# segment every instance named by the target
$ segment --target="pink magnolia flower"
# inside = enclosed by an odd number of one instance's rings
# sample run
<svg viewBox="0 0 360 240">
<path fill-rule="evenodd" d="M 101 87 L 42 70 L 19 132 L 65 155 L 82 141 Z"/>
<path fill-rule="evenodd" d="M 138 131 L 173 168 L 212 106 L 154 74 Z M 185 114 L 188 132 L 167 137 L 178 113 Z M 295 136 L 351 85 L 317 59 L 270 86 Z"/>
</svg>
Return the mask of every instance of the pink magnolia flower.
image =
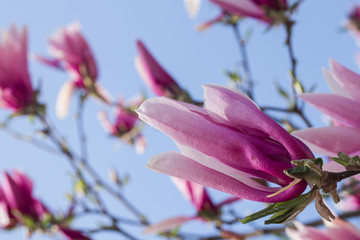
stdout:
<svg viewBox="0 0 360 240">
<path fill-rule="evenodd" d="M 91 50 L 87 42 L 80 31 L 80 25 L 77 21 L 67 26 L 58 30 L 49 38 L 50 48 L 50 52 L 55 59 L 48 59 L 40 56 L 36 56 L 38 60 L 44 63 L 57 68 L 65 70 L 70 74 L 71 81 L 65 83 L 61 89 L 58 96 L 56 109 L 58 117 L 65 117 L 67 114 L 72 94 L 75 89 L 84 89 L 86 92 L 91 93 L 105 102 L 109 102 L 109 97 L 105 89 L 102 88 L 96 81 L 98 76 L 98 72 L 96 62 Z"/>
<path fill-rule="evenodd" d="M 217 218 L 218 212 L 223 205 L 232 203 L 239 200 L 239 198 L 230 198 L 216 205 L 214 205 L 209 196 L 204 186 L 178 178 L 172 177 L 174 183 L 185 198 L 193 204 L 197 211 L 197 216 L 182 216 L 171 218 L 149 226 L 144 231 L 145 234 L 158 233 L 164 232 L 181 225 L 189 221 L 194 220 L 203 220 L 201 221 L 213 220 Z"/>
<path fill-rule="evenodd" d="M 144 81 L 156 95 L 161 96 L 166 96 L 172 98 L 177 98 L 181 95 L 183 91 L 176 82 L 161 66 L 151 54 L 139 39 L 136 43 L 138 48 L 139 56 L 135 58 L 135 65 L 140 75 Z"/>
<path fill-rule="evenodd" d="M 334 94 L 324 93 L 308 93 L 298 96 L 303 100 L 319 110 L 323 113 L 330 117 L 336 126 L 317 128 L 310 128 L 293 132 L 293 134 L 299 138 L 308 145 L 311 150 L 319 154 L 332 157 L 336 157 L 338 152 L 341 151 L 351 156 L 360 154 L 360 97 L 358 93 L 360 89 L 360 75 L 346 68 L 333 60 L 330 60 L 330 71 L 325 69 L 324 74 L 330 88 Z"/>
<path fill-rule="evenodd" d="M 268 22 L 272 22 L 273 21 L 267 13 L 270 11 L 276 11 L 280 12 L 287 9 L 287 0 L 209 0 L 217 5 L 225 11 L 234 15 L 245 17 L 250 17 Z"/>
<path fill-rule="evenodd" d="M 59 230 L 67 239 L 72 240 L 90 240 L 90 238 L 89 238 L 84 235 L 79 231 L 77 231 L 72 229 L 59 226 Z"/>
<path fill-rule="evenodd" d="M 34 104 L 35 100 L 34 90 L 33 90 L 28 70 L 27 51 L 27 29 L 24 27 L 20 30 L 14 26 L 11 26 L 9 31 L 3 31 L 1 35 L 0 52 L 0 107 L 7 108 L 17 113 L 26 112 L 26 108 Z"/>
<path fill-rule="evenodd" d="M 321 230 L 314 227 L 306 226 L 300 223 L 301 222 L 294 221 L 295 229 L 290 228 L 286 228 L 286 233 L 291 240 L 336 240 L 340 239 L 355 240 L 360 240 L 360 232 L 354 225 L 339 218 L 336 218 L 330 222 L 324 221 L 327 230 Z"/>
<path fill-rule="evenodd" d="M 302 181 L 283 192 L 268 198 L 280 188 L 264 186 L 253 179 L 262 179 L 277 184 L 283 187 L 294 181 L 282 172 L 292 167 L 291 160 L 304 159 L 313 159 L 314 157 L 310 150 L 300 141 L 294 137 L 260 110 L 249 98 L 240 92 L 229 88 L 213 85 L 204 85 L 205 95 L 204 108 L 172 100 L 164 97 L 150 99 L 144 102 L 137 111 L 140 118 L 150 125 L 162 131 L 175 141 L 182 153 L 174 152 L 167 152 L 155 156 L 147 163 L 150 169 L 229 193 L 240 198 L 264 202 L 278 202 L 291 199 L 303 192 L 306 187 L 306 183 Z"/>
<path fill-rule="evenodd" d="M 31 180 L 23 173 L 18 171 L 14 171 L 11 175 L 9 173 L 5 172 L 1 180 L 0 189 L 0 227 L 5 228 L 10 228 L 14 226 L 19 223 L 21 224 L 25 224 L 24 217 L 30 218 L 35 222 L 40 221 L 43 216 L 47 213 L 47 211 L 43 204 L 37 199 L 33 197 L 32 192 L 33 186 Z"/>
<path fill-rule="evenodd" d="M 124 103 L 122 99 L 118 102 L 115 115 L 115 119 L 114 123 L 110 123 L 107 116 L 105 112 L 101 112 L 97 115 L 103 127 L 110 135 L 121 138 L 125 142 L 129 144 L 135 144 L 136 149 L 139 153 L 143 153 L 146 144 L 143 136 L 141 136 L 138 116 L 134 110 L 136 109 L 143 103 L 144 99 L 142 96 L 138 96 L 132 99 L 129 103 Z"/>
</svg>

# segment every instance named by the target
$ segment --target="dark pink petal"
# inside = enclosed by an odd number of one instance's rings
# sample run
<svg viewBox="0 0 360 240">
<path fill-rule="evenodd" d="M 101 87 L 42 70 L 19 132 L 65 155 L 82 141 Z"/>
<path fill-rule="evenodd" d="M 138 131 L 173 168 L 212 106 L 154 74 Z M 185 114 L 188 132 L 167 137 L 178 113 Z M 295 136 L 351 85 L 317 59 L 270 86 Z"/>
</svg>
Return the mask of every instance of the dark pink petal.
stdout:
<svg viewBox="0 0 360 240">
<path fill-rule="evenodd" d="M 345 98 L 341 96 L 333 94 L 319 93 L 306 93 L 298 96 L 303 100 L 311 105 L 334 120 L 344 124 L 348 126 L 360 127 L 360 103 L 355 101 L 351 99 Z"/>
<path fill-rule="evenodd" d="M 139 73 L 145 82 L 153 91 L 153 92 L 159 96 L 167 96 L 171 97 L 176 95 L 176 93 L 180 88 L 172 77 L 167 73 L 150 53 L 142 42 L 138 40 L 136 43 L 138 48 L 139 56 L 135 61 L 136 66 Z"/>
<path fill-rule="evenodd" d="M 305 129 L 293 132 L 292 134 L 301 139 L 304 143 L 308 145 L 311 150 L 318 154 L 324 155 L 325 156 L 336 157 L 338 152 L 341 151 L 352 156 L 360 153 L 360 129 L 351 127 L 339 127 L 333 126 L 335 127 L 311 128 Z"/>
<path fill-rule="evenodd" d="M 59 226 L 59 230 L 67 239 L 72 240 L 90 240 L 90 238 L 89 238 L 84 235 L 79 231 L 77 231 L 72 229 Z"/>
<path fill-rule="evenodd" d="M 263 11 L 261 7 L 260 7 L 252 1 L 248 0 L 212 0 L 210 1 L 217 5 L 224 10 L 235 15 L 257 18 L 258 19 L 262 19 L 266 17 L 265 12 Z"/>
</svg>

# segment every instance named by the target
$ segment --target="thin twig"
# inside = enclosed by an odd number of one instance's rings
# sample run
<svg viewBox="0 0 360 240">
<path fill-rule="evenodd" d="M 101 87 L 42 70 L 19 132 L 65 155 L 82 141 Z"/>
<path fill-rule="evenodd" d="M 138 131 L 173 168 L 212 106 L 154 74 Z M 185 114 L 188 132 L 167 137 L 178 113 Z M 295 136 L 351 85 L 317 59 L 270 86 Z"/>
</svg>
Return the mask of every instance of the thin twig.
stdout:
<svg viewBox="0 0 360 240">
<path fill-rule="evenodd" d="M 248 84 L 247 88 L 246 89 L 246 93 L 249 97 L 250 98 L 254 100 L 254 96 L 253 91 L 254 85 L 250 69 L 248 56 L 246 46 L 246 42 L 244 38 L 242 37 L 240 29 L 240 25 L 238 22 L 236 23 L 231 24 L 237 43 L 239 47 L 241 58 L 241 62 L 243 67 L 244 73 L 244 82 Z"/>
</svg>

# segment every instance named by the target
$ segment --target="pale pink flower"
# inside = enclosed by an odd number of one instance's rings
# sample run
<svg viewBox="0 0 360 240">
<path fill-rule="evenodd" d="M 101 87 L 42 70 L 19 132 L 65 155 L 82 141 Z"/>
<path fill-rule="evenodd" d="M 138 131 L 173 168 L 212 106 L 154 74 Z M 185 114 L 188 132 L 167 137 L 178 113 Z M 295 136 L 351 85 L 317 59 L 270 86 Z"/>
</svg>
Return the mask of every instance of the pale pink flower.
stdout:
<svg viewBox="0 0 360 240">
<path fill-rule="evenodd" d="M 216 189 L 233 195 L 240 198 L 264 202 L 281 202 L 294 198 L 303 192 L 306 187 L 306 183 L 302 181 L 283 192 L 274 196 L 268 197 L 280 189 L 276 187 L 266 187 L 253 179 L 257 178 L 272 182 L 284 187 L 290 184 L 294 180 L 284 174 L 283 170 L 292 168 L 291 160 L 306 159 L 314 159 L 313 154 L 301 141 L 294 137 L 260 110 L 249 98 L 240 92 L 229 88 L 213 85 L 204 85 L 205 93 L 204 108 L 172 100 L 164 97 L 148 99 L 140 107 L 137 111 L 140 119 L 163 132 L 175 141 L 182 153 L 174 152 L 167 152 L 154 156 L 147 165 L 150 169 Z"/>
<path fill-rule="evenodd" d="M 35 97 L 28 70 L 27 49 L 27 30 L 24 26 L 22 29 L 17 29 L 13 24 L 8 31 L 3 31 L 1 35 L 0 52 L 0 107 L 8 108 L 16 113 L 26 112 L 26 108 L 34 104 L 35 104 Z"/>
<path fill-rule="evenodd" d="M 340 239 L 353 240 L 360 240 L 360 232 L 354 225 L 339 218 L 336 218 L 330 222 L 324 221 L 326 228 L 325 230 L 321 230 L 314 227 L 304 225 L 299 222 L 295 221 L 294 222 L 296 229 L 290 228 L 286 228 L 286 233 L 291 240 L 336 240 Z"/>
<path fill-rule="evenodd" d="M 317 128 L 310 128 L 292 132 L 293 134 L 305 142 L 312 151 L 319 154 L 332 157 L 336 157 L 338 152 L 340 151 L 352 156 L 360 154 L 360 95 L 358 94 L 360 90 L 360 75 L 346 68 L 333 60 L 330 60 L 330 71 L 324 69 L 325 78 L 333 94 L 325 93 L 308 93 L 298 96 L 303 100 L 319 110 L 331 118 L 336 124 L 336 126 Z"/>
<path fill-rule="evenodd" d="M 77 21 L 71 24 L 58 30 L 49 38 L 50 48 L 50 53 L 56 59 L 48 59 L 40 56 L 36 56 L 38 60 L 46 64 L 66 71 L 70 76 L 70 81 L 64 84 L 59 93 L 56 106 L 57 115 L 61 118 L 65 117 L 67 114 L 72 94 L 75 89 L 84 89 L 87 93 L 91 93 L 100 99 L 109 104 L 109 94 L 97 83 L 98 73 L 96 62 L 91 50 L 87 42 L 80 31 L 80 25 Z"/>
<path fill-rule="evenodd" d="M 106 112 L 99 112 L 98 117 L 103 127 L 109 134 L 113 136 L 118 137 L 127 143 L 135 145 L 136 149 L 138 153 L 143 153 L 146 143 L 140 131 L 141 129 L 138 117 L 135 111 L 142 103 L 144 100 L 143 96 L 137 96 L 129 101 L 129 103 L 125 103 L 121 98 L 116 107 L 115 120 L 112 124 L 108 119 Z"/>
<path fill-rule="evenodd" d="M 166 96 L 172 98 L 178 98 L 181 93 L 182 95 L 182 90 L 176 82 L 162 67 L 150 53 L 142 42 L 138 40 L 136 43 L 139 54 L 135 59 L 135 65 L 139 73 L 143 80 L 154 93 L 159 96 Z"/>
</svg>

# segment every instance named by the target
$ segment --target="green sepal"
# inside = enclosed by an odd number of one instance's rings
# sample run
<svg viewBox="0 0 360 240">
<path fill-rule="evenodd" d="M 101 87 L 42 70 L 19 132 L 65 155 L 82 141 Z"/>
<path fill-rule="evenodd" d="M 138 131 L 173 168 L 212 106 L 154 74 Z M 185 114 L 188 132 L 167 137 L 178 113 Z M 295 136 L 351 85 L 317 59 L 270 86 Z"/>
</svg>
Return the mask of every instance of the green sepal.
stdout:
<svg viewBox="0 0 360 240">
<path fill-rule="evenodd" d="M 318 187 L 314 187 L 311 191 L 305 194 L 299 196 L 293 199 L 283 202 L 276 203 L 260 211 L 250 215 L 239 221 L 244 224 L 245 224 L 269 215 L 274 214 L 269 220 L 265 221 L 265 224 L 272 224 L 276 223 L 277 224 L 286 222 L 291 220 L 295 217 L 314 199 L 316 191 L 318 191 Z"/>
</svg>

